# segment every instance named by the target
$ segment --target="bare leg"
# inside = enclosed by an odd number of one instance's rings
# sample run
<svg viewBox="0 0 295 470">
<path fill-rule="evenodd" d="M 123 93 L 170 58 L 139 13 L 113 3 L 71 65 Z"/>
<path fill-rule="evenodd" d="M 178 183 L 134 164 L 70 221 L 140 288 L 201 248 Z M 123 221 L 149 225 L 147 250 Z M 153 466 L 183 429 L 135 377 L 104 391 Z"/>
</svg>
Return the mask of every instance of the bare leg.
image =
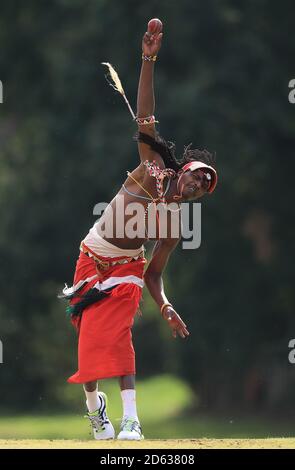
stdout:
<svg viewBox="0 0 295 470">
<path fill-rule="evenodd" d="M 100 406 L 100 401 L 98 397 L 97 390 L 97 384 L 98 383 L 95 381 L 84 383 L 83 386 L 86 397 L 86 402 L 88 410 L 92 413 L 93 412 L 97 410 Z"/>
<path fill-rule="evenodd" d="M 134 390 L 135 388 L 135 375 L 125 375 L 127 376 L 123 376 L 119 377 L 119 383 L 121 390 L 131 389 Z"/>
<path fill-rule="evenodd" d="M 86 392 L 92 392 L 96 390 L 97 385 L 97 381 L 91 381 L 93 382 L 89 382 L 84 384 L 84 388 Z"/>
</svg>

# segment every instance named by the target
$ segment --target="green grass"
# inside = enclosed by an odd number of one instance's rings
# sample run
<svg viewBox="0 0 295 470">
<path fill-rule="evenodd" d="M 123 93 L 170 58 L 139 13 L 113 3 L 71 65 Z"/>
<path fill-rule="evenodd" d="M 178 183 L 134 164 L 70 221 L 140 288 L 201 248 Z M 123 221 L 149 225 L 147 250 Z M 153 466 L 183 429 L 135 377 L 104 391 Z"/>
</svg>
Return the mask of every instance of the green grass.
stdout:
<svg viewBox="0 0 295 470">
<path fill-rule="evenodd" d="M 148 420 L 142 420 L 143 429 L 145 437 L 149 439 L 157 439 L 222 438 L 248 438 L 291 437 L 295 435 L 294 427 L 284 424 L 276 426 L 273 422 L 271 426 L 265 422 L 257 422 L 253 419 L 244 420 L 236 425 L 233 426 L 224 420 L 220 419 L 219 420 L 205 417 L 196 417 L 183 419 L 179 418 L 152 422 Z M 80 416 L 59 415 L 55 416 L 42 416 L 37 417 L 27 416 L 4 418 L 0 420 L 0 439 L 80 439 L 82 440 L 91 438 L 90 429 L 87 422 Z M 119 428 L 119 421 L 112 420 L 117 432 Z"/>
<path fill-rule="evenodd" d="M 188 412 L 194 400 L 193 393 L 185 383 L 171 376 L 160 376 L 137 383 L 137 389 L 138 409 L 144 434 L 147 439 L 162 439 L 247 438 L 289 437 L 295 436 L 295 425 L 288 423 L 263 420 L 255 417 L 242 418 L 237 416 L 232 416 L 215 418 L 199 415 L 190 416 Z M 81 387 L 67 385 L 60 391 L 69 404 L 73 405 L 74 414 L 42 415 L 35 415 L 0 417 L 0 439 L 71 439 L 86 440 L 91 438 L 90 428 L 87 420 L 82 418 L 85 411 L 85 401 Z M 105 381 L 101 388 L 107 393 L 109 401 L 109 416 L 118 432 L 122 411 L 121 400 L 118 386 L 116 381 Z"/>
<path fill-rule="evenodd" d="M 7 439 L 11 438 L 20 439 L 24 438 L 57 439 L 88 439 L 90 435 L 90 428 L 87 420 L 82 418 L 86 411 L 84 394 L 81 387 L 66 384 L 59 392 L 68 403 L 72 403 L 73 410 L 77 410 L 77 414 L 51 415 L 38 415 L 0 417 L 0 438 Z M 194 398 L 191 389 L 182 381 L 167 374 L 137 383 L 137 401 L 140 418 L 147 434 L 152 436 L 158 425 L 174 419 L 192 404 Z M 107 393 L 109 406 L 108 414 L 116 429 L 119 429 L 122 412 L 121 398 L 117 381 L 109 380 L 101 383 L 101 389 Z M 169 429 L 159 432 L 159 437 L 169 434 Z M 174 429 L 174 436 L 178 431 Z"/>
</svg>

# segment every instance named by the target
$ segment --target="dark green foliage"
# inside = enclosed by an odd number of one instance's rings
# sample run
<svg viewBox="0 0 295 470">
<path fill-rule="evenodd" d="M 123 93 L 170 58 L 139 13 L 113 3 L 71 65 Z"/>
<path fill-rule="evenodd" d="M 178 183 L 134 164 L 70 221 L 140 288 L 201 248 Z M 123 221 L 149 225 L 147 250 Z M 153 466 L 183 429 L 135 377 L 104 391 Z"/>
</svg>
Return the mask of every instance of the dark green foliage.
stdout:
<svg viewBox="0 0 295 470">
<path fill-rule="evenodd" d="M 295 336 L 294 254 L 294 182 L 295 106 L 288 102 L 288 83 L 294 76 L 295 43 L 293 39 L 294 3 L 261 0 L 239 1 L 124 1 L 32 0 L 4 2 L 1 6 L 0 25 L 0 78 L 3 83 L 4 103 L 0 105 L 0 202 L 1 214 L 0 247 L 1 262 L 0 335 L 4 351 L 4 364 L 0 365 L 1 389 L 7 391 L 2 395 L 1 406 L 8 409 L 19 403 L 19 409 L 38 409 L 45 402 L 45 407 L 62 405 L 55 391 L 76 368 L 76 340 L 56 295 L 65 280 L 71 284 L 80 241 L 95 220 L 92 211 L 96 203 L 110 200 L 125 179 L 126 171 L 138 166 L 139 158 L 132 137 L 136 129 L 122 100 L 106 83 L 101 61 L 109 61 L 117 68 L 130 103 L 135 107 L 140 66 L 141 38 L 148 20 L 156 16 L 163 20 L 165 36 L 156 69 L 156 117 L 160 122 L 159 131 L 165 139 L 176 142 L 176 156 L 181 157 L 185 145 L 216 151 L 219 182 L 215 193 L 202 201 L 202 245 L 197 251 L 175 250 L 165 274 L 167 295 L 189 327 L 191 335 L 186 341 L 170 339 L 162 319 L 150 301 L 145 300 L 142 308 L 145 315 L 134 330 L 140 376 L 164 371 L 179 374 L 189 381 L 200 396 L 201 406 L 211 410 L 239 407 L 272 411 L 293 409 L 294 367 L 288 363 L 288 341 Z"/>
</svg>

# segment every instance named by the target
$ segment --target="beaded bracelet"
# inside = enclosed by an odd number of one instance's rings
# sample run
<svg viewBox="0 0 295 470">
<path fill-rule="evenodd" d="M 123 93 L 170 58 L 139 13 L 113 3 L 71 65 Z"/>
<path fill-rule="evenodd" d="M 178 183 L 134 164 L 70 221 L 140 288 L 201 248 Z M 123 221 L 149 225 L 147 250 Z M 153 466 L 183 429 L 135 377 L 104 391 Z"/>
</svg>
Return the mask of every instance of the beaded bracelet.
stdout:
<svg viewBox="0 0 295 470">
<path fill-rule="evenodd" d="M 151 56 L 147 56 L 143 54 L 145 53 L 142 53 L 142 59 L 145 61 L 151 61 L 155 62 L 157 59 L 157 55 Z"/>
</svg>

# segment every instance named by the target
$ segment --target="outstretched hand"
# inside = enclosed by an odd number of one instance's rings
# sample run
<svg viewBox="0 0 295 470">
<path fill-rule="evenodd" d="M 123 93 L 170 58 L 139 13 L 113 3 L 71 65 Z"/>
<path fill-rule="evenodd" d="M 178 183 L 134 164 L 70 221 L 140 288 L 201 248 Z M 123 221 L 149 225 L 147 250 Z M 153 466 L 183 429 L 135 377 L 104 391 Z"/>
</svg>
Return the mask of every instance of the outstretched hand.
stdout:
<svg viewBox="0 0 295 470">
<path fill-rule="evenodd" d="M 173 338 L 177 338 L 177 334 L 182 338 L 184 338 L 189 335 L 186 325 L 182 320 L 180 316 L 177 313 L 172 307 L 166 307 L 164 311 L 163 316 L 168 323 L 169 326 L 172 331 Z"/>
<path fill-rule="evenodd" d="M 152 56 L 157 55 L 161 47 L 161 44 L 163 33 L 157 33 L 153 34 L 149 32 L 146 32 L 143 37 L 142 46 L 142 50 L 145 56 Z"/>
</svg>

